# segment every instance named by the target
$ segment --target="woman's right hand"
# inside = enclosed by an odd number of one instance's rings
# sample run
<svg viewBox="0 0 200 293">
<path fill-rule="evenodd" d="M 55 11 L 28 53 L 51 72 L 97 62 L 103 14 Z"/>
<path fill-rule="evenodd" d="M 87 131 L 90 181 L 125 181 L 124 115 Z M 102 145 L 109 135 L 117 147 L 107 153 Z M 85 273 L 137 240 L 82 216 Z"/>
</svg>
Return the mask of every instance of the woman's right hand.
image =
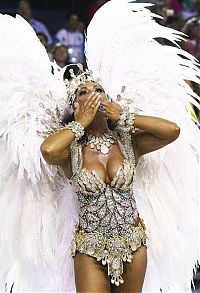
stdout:
<svg viewBox="0 0 200 293">
<path fill-rule="evenodd" d="M 80 123 L 84 128 L 87 128 L 93 120 L 94 119 L 99 107 L 100 103 L 101 94 L 94 93 L 88 96 L 88 97 L 82 105 L 81 106 L 78 102 L 75 106 L 75 110 L 74 113 L 75 121 Z"/>
<path fill-rule="evenodd" d="M 45 139 L 41 146 L 41 151 L 44 158 L 49 164 L 55 165 L 66 166 L 66 163 L 70 155 L 70 149 L 69 147 L 75 137 L 74 133 L 68 129 L 64 129 L 64 130 L 49 136 Z M 89 95 L 85 101 L 79 105 L 78 103 L 74 113 L 75 121 L 79 122 L 85 128 L 92 122 L 95 116 L 99 106 L 101 94 L 94 93 Z"/>
</svg>

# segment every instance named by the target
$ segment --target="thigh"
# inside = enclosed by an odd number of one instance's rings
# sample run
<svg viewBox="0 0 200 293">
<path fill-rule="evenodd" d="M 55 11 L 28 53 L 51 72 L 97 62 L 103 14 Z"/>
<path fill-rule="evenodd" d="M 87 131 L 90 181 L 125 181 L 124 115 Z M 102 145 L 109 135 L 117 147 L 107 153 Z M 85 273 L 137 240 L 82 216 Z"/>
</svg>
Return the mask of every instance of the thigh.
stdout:
<svg viewBox="0 0 200 293">
<path fill-rule="evenodd" d="M 98 262 L 95 258 L 90 256 L 83 253 L 77 252 L 74 258 L 75 273 L 75 277 L 76 287 L 77 293 L 110 293 L 110 282 L 109 277 L 107 274 L 107 266 L 103 266 L 101 262 Z"/>
<path fill-rule="evenodd" d="M 147 248 L 143 245 L 137 249 L 133 254 L 133 258 L 131 263 L 127 263 L 129 262 L 124 263 L 124 271 L 122 276 L 124 280 L 124 283 L 119 285 L 118 287 L 112 284 L 111 285 L 111 293 L 138 293 L 142 292 L 142 288 L 144 280 L 146 270 L 147 262 Z"/>
</svg>

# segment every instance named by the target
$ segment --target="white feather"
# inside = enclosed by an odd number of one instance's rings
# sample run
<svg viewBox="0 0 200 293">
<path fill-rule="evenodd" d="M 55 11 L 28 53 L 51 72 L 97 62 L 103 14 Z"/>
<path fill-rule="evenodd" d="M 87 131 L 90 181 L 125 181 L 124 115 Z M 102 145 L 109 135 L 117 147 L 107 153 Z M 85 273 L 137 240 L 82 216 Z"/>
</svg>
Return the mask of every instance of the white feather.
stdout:
<svg viewBox="0 0 200 293">
<path fill-rule="evenodd" d="M 193 269 L 199 256 L 199 213 L 198 164 L 196 154 L 198 154 L 199 130 L 191 120 L 186 110 L 186 104 L 191 100 L 199 109 L 199 104 L 194 100 L 199 98 L 185 81 L 190 80 L 199 83 L 200 72 L 199 65 L 194 57 L 177 46 L 165 46 L 158 43 L 154 38 L 164 38 L 177 45 L 177 41 L 184 39 L 184 34 L 160 25 L 153 20 L 154 15 L 149 11 L 146 4 L 129 3 L 125 0 L 112 0 L 99 9 L 93 18 L 87 30 L 86 55 L 88 65 L 96 77 L 100 77 L 102 84 L 113 100 L 120 94 L 122 86 L 126 86 L 126 90 L 122 97 L 121 103 L 126 104 L 131 99 L 130 110 L 136 107 L 142 109 L 143 114 L 161 117 L 175 122 L 181 127 L 181 133 L 177 141 L 161 150 L 142 157 L 137 168 L 134 190 L 139 211 L 144 220 L 147 227 L 149 237 L 148 260 L 147 272 L 144 285 L 144 292 L 158 292 L 161 288 L 163 292 L 190 292 Z"/>
<path fill-rule="evenodd" d="M 0 77 L 0 107 L 1 111 L 0 122 L 0 220 L 0 291 L 10 290 L 13 283 L 12 291 L 64 291 L 67 285 L 64 279 L 64 274 L 70 275 L 73 263 L 67 252 L 62 245 L 62 237 L 58 237 L 57 228 L 57 220 L 60 213 L 60 207 L 58 203 L 60 185 L 58 181 L 60 177 L 57 167 L 48 165 L 41 156 L 40 147 L 43 139 L 36 131 L 43 132 L 51 121 L 55 113 L 57 104 L 62 103 L 67 100 L 64 82 L 57 76 L 51 75 L 51 64 L 47 54 L 30 25 L 22 18 L 18 16 L 14 18 L 6 15 L 0 15 L 0 34 L 1 38 L 0 55 L 1 68 Z M 68 201 L 68 190 L 66 181 L 65 186 L 65 193 L 62 198 L 66 208 L 62 211 L 63 219 L 67 213 L 68 219 L 73 219 L 76 212 Z M 71 266 L 64 267 L 63 258 L 65 254 L 66 265 L 71 262 Z M 65 226 L 59 229 L 67 230 L 69 224 L 65 220 Z M 67 238 L 65 244 L 67 248 L 70 243 L 70 239 Z"/>
</svg>

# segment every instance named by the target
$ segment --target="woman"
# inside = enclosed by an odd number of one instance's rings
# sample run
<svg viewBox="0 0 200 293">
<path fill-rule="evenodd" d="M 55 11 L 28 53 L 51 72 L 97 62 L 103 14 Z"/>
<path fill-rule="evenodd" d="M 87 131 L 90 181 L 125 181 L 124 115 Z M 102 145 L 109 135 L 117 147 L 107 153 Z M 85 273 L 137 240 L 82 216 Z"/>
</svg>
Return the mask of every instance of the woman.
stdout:
<svg viewBox="0 0 200 293">
<path fill-rule="evenodd" d="M 64 45 L 59 43 L 58 44 L 57 43 L 53 49 L 53 57 L 52 55 L 53 59 L 52 57 L 53 60 L 51 61 L 55 60 L 57 64 L 60 68 L 64 68 L 68 63 L 69 56 L 68 52 L 68 48 Z"/>
<path fill-rule="evenodd" d="M 199 60 L 200 56 L 200 41 L 199 37 L 200 29 L 199 21 L 197 17 L 194 17 L 190 19 L 183 25 L 182 32 L 188 35 L 189 38 L 183 42 L 182 43 L 182 48 L 191 54 Z"/>
<path fill-rule="evenodd" d="M 77 76 L 71 71 L 72 79 L 64 82 L 63 77 L 65 68 L 51 72 L 51 64 L 44 48 L 27 22 L 19 16 L 15 18 L 0 14 L 1 45 L 0 50 L 0 62 L 2 66 L 0 73 L 1 88 L 0 93 L 0 107 L 3 111 L 0 116 L 0 217 L 0 291 L 51 291 L 72 292 L 90 290 L 95 279 L 97 290 L 129 290 L 140 290 L 143 284 L 143 292 L 189 292 L 191 288 L 192 272 L 198 257 L 198 165 L 197 161 L 198 129 L 187 113 L 185 105 L 190 101 L 199 107 L 195 99 L 200 100 L 185 81 L 189 80 L 199 83 L 200 73 L 197 63 L 191 55 L 177 47 L 163 46 L 155 40 L 164 37 L 176 44 L 182 37 L 180 33 L 161 26 L 154 21 L 154 15 L 145 7 L 149 4 L 134 3 L 124 0 L 111 0 L 99 9 L 87 29 L 86 50 L 87 67 L 92 72 Z M 160 148 L 175 139 L 179 133 L 178 126 L 168 121 L 175 121 L 181 128 L 180 138 L 165 148 Z M 74 122 L 64 120 L 67 113 L 75 112 Z M 102 87 L 112 100 L 106 100 Z M 106 213 L 107 217 L 104 223 L 101 217 Z M 143 111 L 140 116 L 135 106 Z M 106 252 L 104 240 L 109 244 Z M 14 64 L 15 76 L 10 65 Z M 76 205 L 77 196 L 81 209 Z M 95 243 L 101 245 L 95 251 Z M 127 241 L 131 246 L 124 248 Z M 87 214 L 93 221 L 87 221 Z M 135 282 L 130 283 L 130 278 L 134 278 Z M 48 163 L 44 160 L 40 147 Z M 123 237 L 116 241 L 119 234 Z M 108 133 L 102 134 L 106 128 Z M 109 283 L 108 272 L 111 279 Z"/>
<path fill-rule="evenodd" d="M 80 172 L 85 169 L 89 172 L 88 176 L 95 173 L 104 183 L 120 195 L 124 195 L 129 196 L 131 202 L 131 186 L 133 181 L 134 171 L 140 156 L 163 147 L 178 138 L 180 130 L 176 123 L 171 122 L 165 119 L 148 116 L 137 115 L 134 120 L 134 126 L 140 129 L 142 133 L 129 133 L 134 153 L 134 157 L 128 156 L 131 161 L 123 167 L 123 163 L 128 154 L 128 141 L 121 140 L 121 143 L 125 143 L 125 152 L 123 152 L 113 130 L 113 139 L 107 151 L 98 150 L 91 142 L 91 140 L 102 138 L 106 132 L 111 133 L 108 129 L 107 119 L 111 120 L 115 125 L 119 121 L 122 110 L 121 106 L 117 103 L 106 99 L 106 95 L 102 87 L 97 82 L 87 82 L 80 85 L 76 91 L 74 120 L 82 126 L 85 132 L 85 138 L 81 142 L 82 160 Z M 146 247 L 145 243 L 146 237 L 144 230 L 140 237 L 140 241 L 136 248 L 133 256 L 133 260 L 130 264 L 126 264 L 123 276 L 119 275 L 117 279 L 114 278 L 118 275 L 113 272 L 114 264 L 114 256 L 110 250 L 107 258 L 111 261 L 110 268 L 112 278 L 111 283 L 117 284 L 125 282 L 120 287 L 110 286 L 110 281 L 105 267 L 94 258 L 103 257 L 98 251 L 98 246 L 95 247 L 95 251 L 88 252 L 89 246 L 81 249 L 81 245 L 77 243 L 78 237 L 75 241 L 74 256 L 75 254 L 75 273 L 77 292 L 122 292 L 141 292 L 146 269 L 147 259 Z M 70 161 L 71 158 L 72 166 L 77 158 L 73 158 L 74 150 L 70 155 L 70 146 L 74 141 L 76 133 L 74 129 L 68 129 L 66 125 L 66 129 L 48 137 L 43 143 L 41 147 L 42 153 L 45 159 L 49 164 L 58 165 L 62 167 L 67 177 L 71 174 L 72 178 L 71 181 L 77 184 L 80 203 L 80 217 L 87 217 L 91 210 L 92 204 L 92 197 L 102 198 L 102 191 L 97 188 L 93 190 L 87 180 L 82 178 L 82 183 L 80 177 L 84 175 L 83 171 L 76 179 L 77 174 L 72 172 Z M 85 230 L 86 234 L 90 231 L 90 237 L 95 236 L 100 226 L 105 226 L 104 219 L 111 213 L 113 217 L 118 213 L 116 200 L 112 200 L 115 207 L 114 211 L 109 210 L 109 204 L 107 201 L 107 209 L 103 217 L 99 216 L 100 221 L 97 227 L 88 222 L 85 229 L 83 219 L 80 220 L 81 233 Z M 124 227 L 126 221 L 132 217 L 133 221 L 131 226 L 136 227 L 142 225 L 138 214 L 134 214 L 137 209 L 133 204 L 129 216 L 124 214 L 121 219 L 124 223 L 117 221 L 117 225 L 123 226 L 121 233 L 117 230 L 117 234 L 125 238 L 126 231 Z M 113 180 L 120 169 L 130 165 L 131 171 L 131 181 L 123 192 L 122 186 L 125 185 L 127 178 L 124 178 L 118 188 L 113 184 Z M 121 128 L 121 138 L 124 135 L 126 130 Z M 82 184 L 85 184 L 86 191 L 84 195 Z M 103 106 L 103 111 L 98 110 L 100 105 Z M 93 179 L 97 182 L 99 181 L 95 176 Z M 104 235 L 108 238 L 108 230 Z M 91 200 L 86 201 L 88 195 Z M 125 200 L 121 200 L 122 207 Z M 85 198 L 85 207 L 82 202 Z M 128 177 L 128 172 L 123 175 Z M 115 235 L 109 236 L 115 239 Z M 108 228 L 113 229 L 111 224 Z M 104 248 L 109 250 L 108 245 Z M 99 211 L 103 208 L 99 206 Z M 93 255 L 92 259 L 89 255 Z"/>
</svg>

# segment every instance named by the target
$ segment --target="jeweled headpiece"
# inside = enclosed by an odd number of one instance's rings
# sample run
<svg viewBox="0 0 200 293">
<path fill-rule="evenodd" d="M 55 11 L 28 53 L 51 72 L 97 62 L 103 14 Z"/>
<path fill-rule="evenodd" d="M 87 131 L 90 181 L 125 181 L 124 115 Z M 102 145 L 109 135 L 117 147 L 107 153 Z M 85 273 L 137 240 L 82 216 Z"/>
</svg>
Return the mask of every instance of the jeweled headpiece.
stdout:
<svg viewBox="0 0 200 293">
<path fill-rule="evenodd" d="M 75 73 L 73 69 L 70 69 L 69 71 L 71 78 L 72 79 L 65 79 L 65 83 L 67 88 L 67 92 L 70 105 L 72 106 L 74 104 L 76 91 L 80 85 L 91 81 L 100 82 L 100 78 L 95 78 L 92 71 L 87 69 L 84 71 L 82 64 L 77 64 L 77 66 L 79 69 L 79 71 L 77 75 Z"/>
</svg>

